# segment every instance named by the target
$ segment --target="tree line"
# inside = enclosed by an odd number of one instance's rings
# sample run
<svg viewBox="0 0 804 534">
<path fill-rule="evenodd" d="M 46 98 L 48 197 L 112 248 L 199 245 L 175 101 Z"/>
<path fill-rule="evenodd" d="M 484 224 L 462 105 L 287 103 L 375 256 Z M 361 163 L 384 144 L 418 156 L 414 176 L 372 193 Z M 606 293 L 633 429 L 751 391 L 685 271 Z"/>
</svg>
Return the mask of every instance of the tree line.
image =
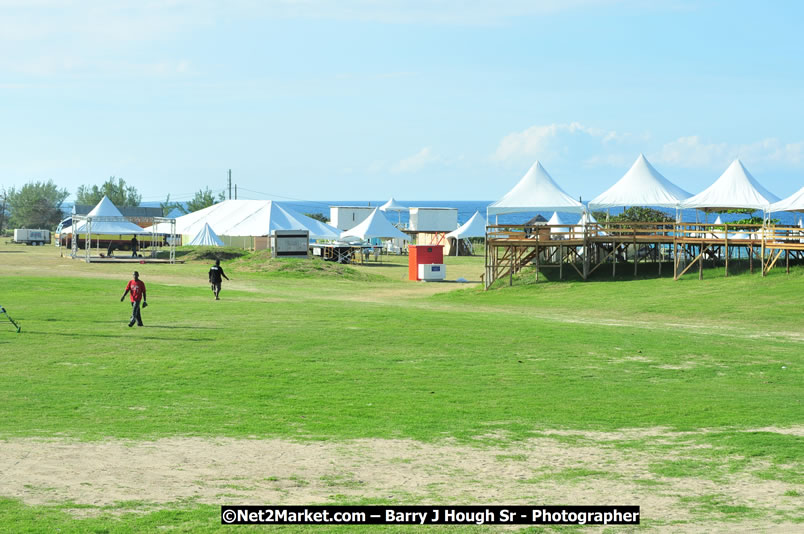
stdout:
<svg viewBox="0 0 804 534">
<path fill-rule="evenodd" d="M 70 194 L 67 189 L 61 188 L 51 180 L 46 181 L 32 181 L 19 188 L 13 187 L 6 190 L 0 190 L 0 233 L 10 228 L 37 228 L 54 230 L 64 217 L 62 206 Z M 128 207 L 139 206 L 143 198 L 134 185 L 127 184 L 123 178 L 112 176 L 101 185 L 82 185 L 77 189 L 75 203 L 95 206 L 105 195 L 118 207 Z M 193 198 L 185 203 L 170 201 L 170 194 L 160 205 L 164 216 L 177 208 L 184 214 L 205 208 L 225 199 L 224 192 L 216 194 L 208 187 L 196 192 Z"/>
</svg>

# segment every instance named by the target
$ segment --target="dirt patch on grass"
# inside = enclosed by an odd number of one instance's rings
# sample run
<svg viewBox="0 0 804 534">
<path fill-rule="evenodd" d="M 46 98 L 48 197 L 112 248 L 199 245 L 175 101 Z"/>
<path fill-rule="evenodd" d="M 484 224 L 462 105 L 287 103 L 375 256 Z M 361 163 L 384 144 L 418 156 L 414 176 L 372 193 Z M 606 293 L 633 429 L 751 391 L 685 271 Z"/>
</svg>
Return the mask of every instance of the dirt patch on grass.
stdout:
<svg viewBox="0 0 804 534">
<path fill-rule="evenodd" d="M 794 487 L 779 481 L 762 480 L 742 471 L 728 478 L 717 482 L 692 477 L 678 478 L 658 476 L 650 472 L 650 464 L 660 459 L 648 452 L 587 444 L 573 446 L 547 436 L 507 446 L 475 447 L 448 442 L 433 444 L 404 440 L 367 439 L 336 442 L 291 442 L 286 440 L 173 438 L 142 442 L 119 440 L 81 442 L 59 439 L 13 439 L 0 442 L 0 487 L 4 497 L 18 498 L 32 506 L 70 502 L 81 505 L 108 506 L 129 501 L 142 502 L 144 507 L 165 506 L 182 501 L 218 504 L 224 502 L 287 504 L 327 503 L 333 500 L 369 498 L 401 503 L 502 504 L 640 504 L 644 518 L 657 522 L 707 522 L 727 519 L 716 514 L 698 516 L 694 504 L 710 495 L 725 495 L 730 506 L 743 506 L 769 517 L 800 512 L 801 500 L 783 495 Z M 664 435 L 664 428 L 642 431 L 613 433 L 612 439 Z"/>
</svg>

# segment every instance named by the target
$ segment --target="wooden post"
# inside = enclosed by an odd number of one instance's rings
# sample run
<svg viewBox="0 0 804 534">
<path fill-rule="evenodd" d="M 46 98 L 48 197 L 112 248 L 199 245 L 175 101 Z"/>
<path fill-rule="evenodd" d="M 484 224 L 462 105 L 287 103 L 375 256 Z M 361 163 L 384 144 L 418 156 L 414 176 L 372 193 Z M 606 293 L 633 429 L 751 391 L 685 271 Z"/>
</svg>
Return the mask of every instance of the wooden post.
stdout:
<svg viewBox="0 0 804 534">
<path fill-rule="evenodd" d="M 729 255 L 728 232 L 728 223 L 724 226 L 725 228 L 725 257 L 725 276 L 728 277 L 729 273 L 728 269 L 729 265 Z"/>
<path fill-rule="evenodd" d="M 509 244 L 509 252 L 511 259 L 510 263 L 509 280 L 509 286 L 512 286 L 512 281 L 514 269 L 514 250 Z"/>
<path fill-rule="evenodd" d="M 539 255 L 540 256 L 538 241 L 538 237 L 537 236 L 536 253 L 536 263 L 535 261 L 536 269 L 536 281 L 539 281 L 540 261 Z"/>
<path fill-rule="evenodd" d="M 698 259 L 699 265 L 699 280 L 703 279 L 703 264 L 704 256 L 703 258 L 704 249 L 703 244 L 702 242 L 699 246 L 700 251 Z"/>
<path fill-rule="evenodd" d="M 559 258 L 559 279 L 562 280 L 563 278 L 563 245 L 559 245 L 558 250 Z"/>
<path fill-rule="evenodd" d="M 617 243 L 613 241 L 612 265 L 612 278 L 616 278 L 616 270 L 617 256 L 618 244 Z"/>
<path fill-rule="evenodd" d="M 753 264 L 753 257 L 754 253 L 753 248 L 753 241 L 751 241 L 749 245 L 749 264 L 750 272 L 752 275 L 754 271 Z M 750 233 L 749 236 L 750 238 Z"/>
<path fill-rule="evenodd" d="M 633 252 L 634 259 L 634 277 L 638 276 L 637 275 L 638 254 L 638 250 L 636 242 L 636 233 L 635 228 L 631 228 L 634 233 L 633 238 L 633 243 L 634 253 Z"/>
</svg>

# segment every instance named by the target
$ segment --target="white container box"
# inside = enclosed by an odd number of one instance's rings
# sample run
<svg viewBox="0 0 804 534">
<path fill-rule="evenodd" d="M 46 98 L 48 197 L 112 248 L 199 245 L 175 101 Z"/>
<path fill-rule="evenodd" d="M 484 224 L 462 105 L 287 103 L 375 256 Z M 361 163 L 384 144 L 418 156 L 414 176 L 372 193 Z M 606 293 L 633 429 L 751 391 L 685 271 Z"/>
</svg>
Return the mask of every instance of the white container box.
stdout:
<svg viewBox="0 0 804 534">
<path fill-rule="evenodd" d="M 445 280 L 446 270 L 444 264 L 420 264 L 418 267 L 418 278 L 424 281 L 441 281 Z"/>
</svg>

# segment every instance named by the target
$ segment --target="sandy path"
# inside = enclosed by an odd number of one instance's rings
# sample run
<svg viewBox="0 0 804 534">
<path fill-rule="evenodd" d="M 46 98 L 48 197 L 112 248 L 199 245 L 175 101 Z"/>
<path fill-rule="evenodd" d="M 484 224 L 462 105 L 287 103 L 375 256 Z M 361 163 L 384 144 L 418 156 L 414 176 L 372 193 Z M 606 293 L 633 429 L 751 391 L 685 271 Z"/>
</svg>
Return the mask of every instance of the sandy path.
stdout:
<svg viewBox="0 0 804 534">
<path fill-rule="evenodd" d="M 433 444 L 404 440 L 365 439 L 340 442 L 291 442 L 286 440 L 171 438 L 141 442 L 121 440 L 82 442 L 60 439 L 13 439 L 0 441 L 0 494 L 34 505 L 72 502 L 99 506 L 137 500 L 159 506 L 186 500 L 216 504 L 289 504 L 326 503 L 335 496 L 379 498 L 401 503 L 490 504 L 640 504 L 643 517 L 663 521 L 697 521 L 685 498 L 708 495 L 724 495 L 732 505 L 744 505 L 770 513 L 800 511 L 800 499 L 783 495 L 794 487 L 783 482 L 759 479 L 746 472 L 737 473 L 722 482 L 693 478 L 665 478 L 651 474 L 649 464 L 684 452 L 680 451 L 656 457 L 647 452 L 600 446 L 609 439 L 634 439 L 671 436 L 662 429 L 587 436 L 600 441 L 572 447 L 551 437 L 534 439 L 508 447 L 475 447 L 450 443 Z"/>
</svg>

